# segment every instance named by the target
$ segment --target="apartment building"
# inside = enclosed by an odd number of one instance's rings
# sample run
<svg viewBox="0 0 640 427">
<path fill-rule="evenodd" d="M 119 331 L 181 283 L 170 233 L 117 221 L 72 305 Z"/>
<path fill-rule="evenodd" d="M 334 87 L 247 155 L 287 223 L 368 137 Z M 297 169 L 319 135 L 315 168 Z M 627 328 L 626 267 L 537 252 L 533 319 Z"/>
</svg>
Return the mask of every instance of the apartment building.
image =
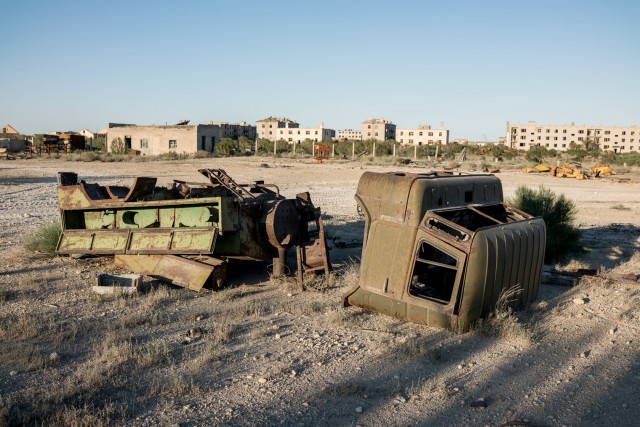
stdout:
<svg viewBox="0 0 640 427">
<path fill-rule="evenodd" d="M 221 122 L 216 122 L 213 121 L 205 123 L 207 125 L 214 125 L 218 126 L 220 130 L 219 135 L 219 139 L 225 138 L 236 139 L 242 136 L 252 140 L 256 140 L 256 126 L 250 124 L 246 122 L 235 123 Z"/>
<path fill-rule="evenodd" d="M 396 141 L 402 144 L 420 145 L 443 144 L 447 144 L 449 141 L 449 130 L 444 129 L 444 123 L 441 121 L 439 129 L 434 129 L 429 125 L 419 125 L 418 128 L 400 128 L 396 129 Z"/>
<path fill-rule="evenodd" d="M 337 133 L 337 138 L 339 141 L 350 140 L 361 140 L 362 138 L 362 131 L 358 130 L 350 129 L 344 129 L 342 130 L 338 130 Z"/>
<path fill-rule="evenodd" d="M 599 144 L 600 149 L 617 153 L 640 151 L 640 127 L 634 125 L 625 127 L 615 126 L 576 125 L 572 122 L 568 125 L 541 125 L 532 120 L 525 124 L 512 124 L 507 121 L 506 130 L 506 144 L 512 148 L 527 150 L 533 146 L 539 146 L 560 151 L 565 151 L 570 148 L 570 143 L 580 144 L 588 139 Z"/>
<path fill-rule="evenodd" d="M 299 128 L 299 124 L 296 122 L 287 118 L 279 118 L 269 116 L 271 117 L 256 121 L 256 127 L 257 137 L 260 139 L 264 139 L 272 141 L 275 141 L 279 139 L 278 129 Z"/>
<path fill-rule="evenodd" d="M 137 150 L 143 155 L 158 155 L 173 151 L 179 153 L 194 153 L 200 150 L 212 152 L 219 141 L 220 129 L 218 125 L 201 124 L 197 125 L 170 125 L 166 126 L 156 125 L 124 125 L 107 128 L 107 135 L 108 151 L 112 151 L 112 142 L 119 137 L 124 143 L 125 151 L 132 149 Z"/>
<path fill-rule="evenodd" d="M 361 128 L 362 140 L 374 140 L 383 141 L 396 139 L 396 125 L 390 121 L 383 118 L 370 118 L 362 122 Z"/>
<path fill-rule="evenodd" d="M 277 140 L 283 140 L 292 143 L 299 143 L 306 140 L 311 140 L 315 142 L 320 142 L 331 139 L 335 136 L 335 132 L 333 129 L 325 128 L 322 122 L 317 128 L 298 128 L 300 127 L 292 128 L 278 128 L 276 131 Z"/>
</svg>

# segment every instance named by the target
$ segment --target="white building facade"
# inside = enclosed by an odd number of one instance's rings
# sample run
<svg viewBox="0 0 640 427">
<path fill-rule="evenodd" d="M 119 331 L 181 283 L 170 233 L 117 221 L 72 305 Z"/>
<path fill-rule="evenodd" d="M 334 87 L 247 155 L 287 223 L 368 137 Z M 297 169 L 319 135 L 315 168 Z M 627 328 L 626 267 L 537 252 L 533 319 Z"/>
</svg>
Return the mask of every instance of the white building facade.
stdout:
<svg viewBox="0 0 640 427">
<path fill-rule="evenodd" d="M 396 129 L 396 141 L 402 144 L 417 145 L 448 144 L 449 140 L 449 130 L 444 129 L 444 123 L 441 124 L 439 129 L 434 129 L 429 125 L 421 125 L 417 128 L 400 128 Z"/>
<path fill-rule="evenodd" d="M 569 149 L 571 143 L 581 144 L 588 139 L 597 143 L 602 150 L 618 153 L 635 152 L 640 151 L 640 127 L 635 125 L 623 127 L 617 126 L 576 125 L 572 123 L 568 125 L 546 125 L 538 124 L 534 121 L 530 121 L 525 124 L 512 124 L 507 121 L 506 130 L 506 145 L 512 148 L 526 150 L 534 146 L 539 146 L 560 151 L 565 151 Z"/>
</svg>

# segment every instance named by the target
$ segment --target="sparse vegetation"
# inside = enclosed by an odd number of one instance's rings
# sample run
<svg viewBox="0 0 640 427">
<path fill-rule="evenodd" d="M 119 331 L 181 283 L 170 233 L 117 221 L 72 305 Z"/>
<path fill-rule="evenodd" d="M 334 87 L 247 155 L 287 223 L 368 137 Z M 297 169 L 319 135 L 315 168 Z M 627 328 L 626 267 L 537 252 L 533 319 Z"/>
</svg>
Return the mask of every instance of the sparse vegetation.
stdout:
<svg viewBox="0 0 640 427">
<path fill-rule="evenodd" d="M 26 240 L 25 244 L 25 248 L 34 252 L 38 252 L 53 256 L 55 253 L 62 230 L 59 222 L 52 223 L 42 226 L 35 234 Z"/>
<path fill-rule="evenodd" d="M 555 262 L 572 252 L 580 250 L 580 242 L 581 232 L 572 224 L 577 212 L 575 204 L 563 195 L 557 195 L 550 190 L 542 186 L 537 191 L 521 185 L 516 191 L 515 196 L 509 203 L 518 208 L 534 216 L 541 216 L 544 220 L 547 229 L 546 236 L 545 262 Z"/>
<path fill-rule="evenodd" d="M 630 210 L 630 208 L 622 204 L 616 204 L 611 206 L 611 209 L 618 210 Z"/>
<path fill-rule="evenodd" d="M 534 334 L 530 327 L 520 322 L 510 305 L 518 296 L 523 288 L 519 286 L 515 286 L 511 288 L 503 291 L 500 295 L 497 301 L 494 309 L 486 319 L 480 319 L 475 327 L 487 335 L 501 338 L 513 342 L 518 342 L 524 344 L 530 344 L 534 339 Z"/>
</svg>

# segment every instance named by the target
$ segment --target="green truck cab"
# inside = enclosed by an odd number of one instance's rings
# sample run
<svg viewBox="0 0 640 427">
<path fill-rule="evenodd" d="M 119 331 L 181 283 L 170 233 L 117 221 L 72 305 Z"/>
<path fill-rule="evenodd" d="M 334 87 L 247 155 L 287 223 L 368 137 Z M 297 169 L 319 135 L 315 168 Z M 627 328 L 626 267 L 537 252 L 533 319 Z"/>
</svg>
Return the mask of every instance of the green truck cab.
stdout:
<svg viewBox="0 0 640 427">
<path fill-rule="evenodd" d="M 365 172 L 360 179 L 355 198 L 365 218 L 365 225 L 359 284 L 344 297 L 344 306 L 353 305 L 413 322 L 465 331 L 480 318 L 489 315 L 504 292 L 517 289 L 516 295 L 509 303 L 515 310 L 533 301 L 537 294 L 543 265 L 546 231 L 544 221 L 503 203 L 502 183 L 496 176 L 487 174 L 455 174 L 447 172 L 436 172 L 419 174 Z"/>
</svg>

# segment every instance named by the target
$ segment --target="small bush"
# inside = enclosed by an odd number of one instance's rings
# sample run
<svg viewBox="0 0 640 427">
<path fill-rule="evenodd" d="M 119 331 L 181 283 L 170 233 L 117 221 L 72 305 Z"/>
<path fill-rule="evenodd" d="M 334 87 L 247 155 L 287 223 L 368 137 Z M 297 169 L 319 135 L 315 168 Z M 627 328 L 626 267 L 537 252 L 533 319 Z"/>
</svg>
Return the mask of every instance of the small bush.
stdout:
<svg viewBox="0 0 640 427">
<path fill-rule="evenodd" d="M 42 227 L 30 238 L 25 243 L 25 248 L 31 251 L 44 253 L 53 256 L 55 253 L 58 241 L 61 234 L 61 226 L 59 222 L 48 224 Z"/>
<path fill-rule="evenodd" d="M 234 156 L 238 150 L 238 145 L 237 141 L 227 138 L 223 138 L 219 143 L 215 145 L 214 152 L 220 156 L 227 157 Z"/>
<path fill-rule="evenodd" d="M 581 233 L 572 223 L 577 211 L 574 203 L 563 195 L 557 195 L 543 186 L 537 191 L 521 185 L 516 191 L 514 199 L 510 200 L 510 204 L 534 216 L 541 216 L 544 220 L 546 227 L 546 241 L 545 262 L 549 263 L 559 260 L 569 252 L 579 250 Z"/>
<path fill-rule="evenodd" d="M 208 151 L 204 150 L 199 150 L 194 154 L 194 158 L 199 159 L 204 158 L 208 158 L 210 154 Z"/>
</svg>

